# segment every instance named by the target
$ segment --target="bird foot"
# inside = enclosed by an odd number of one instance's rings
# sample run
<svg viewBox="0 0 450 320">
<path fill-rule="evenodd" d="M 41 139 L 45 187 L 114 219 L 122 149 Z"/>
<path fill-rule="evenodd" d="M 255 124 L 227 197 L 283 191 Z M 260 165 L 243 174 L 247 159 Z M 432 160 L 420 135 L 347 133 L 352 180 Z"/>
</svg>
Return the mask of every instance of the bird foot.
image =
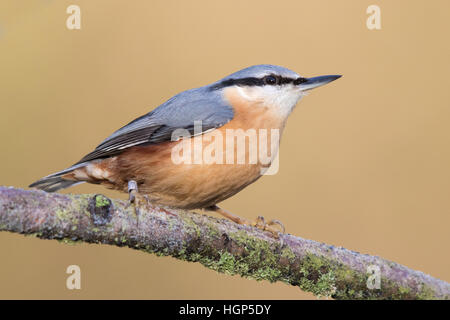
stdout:
<svg viewBox="0 0 450 320">
<path fill-rule="evenodd" d="M 266 223 L 264 217 L 260 216 L 258 216 L 255 221 L 251 223 L 251 225 L 261 230 L 271 232 L 274 237 L 278 239 L 280 234 L 284 234 L 285 232 L 285 228 L 283 224 L 278 220 L 274 219 L 271 220 Z"/>
<path fill-rule="evenodd" d="M 218 213 L 236 223 L 243 225 L 248 225 L 256 227 L 261 230 L 270 232 L 274 238 L 279 239 L 281 233 L 282 235 L 285 231 L 284 225 L 278 220 L 270 220 L 267 224 L 262 216 L 258 216 L 254 222 L 249 221 L 246 219 L 235 215 L 221 208 L 216 205 L 204 209 L 209 211 L 213 211 Z M 277 225 L 279 228 L 274 227 Z"/>
<path fill-rule="evenodd" d="M 137 184 L 134 180 L 130 180 L 128 183 L 128 188 L 129 198 L 128 203 L 125 208 L 129 208 L 133 203 L 137 214 L 138 208 L 139 207 L 148 207 L 150 204 L 150 200 L 148 196 L 139 193 L 138 190 Z"/>
</svg>

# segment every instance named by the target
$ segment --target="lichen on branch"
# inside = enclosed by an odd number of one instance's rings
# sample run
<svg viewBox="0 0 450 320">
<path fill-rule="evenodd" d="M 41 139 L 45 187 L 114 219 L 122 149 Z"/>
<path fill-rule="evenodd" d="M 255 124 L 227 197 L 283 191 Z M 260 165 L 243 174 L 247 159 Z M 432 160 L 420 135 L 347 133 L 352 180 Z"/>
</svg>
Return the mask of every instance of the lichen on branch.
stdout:
<svg viewBox="0 0 450 320">
<path fill-rule="evenodd" d="M 52 194 L 41 191 L 0 187 L 0 231 L 7 231 L 36 236 L 43 239 L 56 239 L 68 243 L 80 242 L 97 243 L 128 247 L 163 256 L 169 256 L 188 261 L 200 263 L 204 266 L 222 273 L 241 276 L 256 280 L 281 281 L 320 296 L 327 296 L 337 299 L 450 299 L 450 284 L 396 263 L 380 258 L 285 234 L 276 239 L 268 233 L 252 227 L 239 225 L 229 221 L 187 211 L 151 206 L 134 207 L 126 205 L 125 201 L 109 199 L 102 195 L 78 195 Z M 374 288 L 368 284 L 371 275 L 368 271 L 368 266 L 376 266 L 379 271 L 380 287 Z"/>
</svg>

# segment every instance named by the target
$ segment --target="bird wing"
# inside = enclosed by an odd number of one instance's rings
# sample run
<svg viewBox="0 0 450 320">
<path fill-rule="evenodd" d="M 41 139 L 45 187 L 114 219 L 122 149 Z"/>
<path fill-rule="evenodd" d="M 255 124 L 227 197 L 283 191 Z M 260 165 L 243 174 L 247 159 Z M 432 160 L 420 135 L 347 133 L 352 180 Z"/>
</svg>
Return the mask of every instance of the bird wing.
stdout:
<svg viewBox="0 0 450 320">
<path fill-rule="evenodd" d="M 95 150 L 88 154 L 79 161 L 75 165 L 93 160 L 106 158 L 118 154 L 131 147 L 152 144 L 156 144 L 168 141 L 171 141 L 173 131 L 180 128 L 188 130 L 192 136 L 194 129 L 194 122 L 201 121 L 201 134 L 214 128 L 221 127 L 232 119 L 234 114 L 232 107 L 227 104 L 223 99 L 221 95 L 211 91 L 205 91 L 203 87 L 186 91 L 173 97 L 159 107 L 145 115 L 141 116 L 115 132 L 101 143 Z"/>
</svg>

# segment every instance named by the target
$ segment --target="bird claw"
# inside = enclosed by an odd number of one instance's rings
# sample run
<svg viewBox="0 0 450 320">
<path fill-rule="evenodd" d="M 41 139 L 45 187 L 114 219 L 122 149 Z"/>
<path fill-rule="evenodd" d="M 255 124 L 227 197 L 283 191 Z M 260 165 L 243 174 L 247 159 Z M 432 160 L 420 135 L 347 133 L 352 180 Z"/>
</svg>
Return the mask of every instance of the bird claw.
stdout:
<svg viewBox="0 0 450 320">
<path fill-rule="evenodd" d="M 278 220 L 273 219 L 266 223 L 264 217 L 260 216 L 259 215 L 253 223 L 252 222 L 252 226 L 253 226 L 264 231 L 269 231 L 276 239 L 280 238 L 280 234 L 284 234 L 285 232 L 285 228 L 283 224 Z M 272 227 L 276 225 L 280 228 Z"/>
<path fill-rule="evenodd" d="M 248 220 L 235 215 L 215 205 L 208 207 L 204 209 L 216 212 L 238 224 L 252 226 L 264 231 L 268 231 L 272 233 L 273 237 L 280 240 L 280 247 L 284 246 L 283 245 L 283 238 L 279 237 L 281 233 L 282 235 L 285 231 L 284 225 L 278 220 L 271 220 L 266 224 L 264 217 L 258 216 L 254 222 Z M 276 230 L 278 229 L 272 226 L 277 225 L 280 227 L 280 230 Z"/>
<path fill-rule="evenodd" d="M 268 222 L 269 227 L 270 226 L 277 225 L 281 228 L 280 229 L 281 234 L 284 234 L 285 233 L 285 229 L 284 225 L 281 221 L 274 219 L 273 219 Z"/>
<path fill-rule="evenodd" d="M 255 227 L 259 228 L 260 229 L 264 230 L 264 228 L 266 224 L 265 225 L 265 220 L 263 216 L 258 216 L 255 220 L 252 225 Z"/>
</svg>

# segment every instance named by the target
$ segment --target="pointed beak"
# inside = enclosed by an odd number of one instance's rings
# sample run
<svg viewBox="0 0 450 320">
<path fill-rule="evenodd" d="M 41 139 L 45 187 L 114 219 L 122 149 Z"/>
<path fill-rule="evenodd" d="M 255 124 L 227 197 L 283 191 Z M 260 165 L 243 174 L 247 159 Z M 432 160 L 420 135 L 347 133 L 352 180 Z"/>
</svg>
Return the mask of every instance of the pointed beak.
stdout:
<svg viewBox="0 0 450 320">
<path fill-rule="evenodd" d="M 307 91 L 326 84 L 335 80 L 339 79 L 342 75 L 324 75 L 326 76 L 321 76 L 309 78 L 306 78 L 306 81 L 301 83 L 299 86 L 300 91 Z"/>
</svg>

